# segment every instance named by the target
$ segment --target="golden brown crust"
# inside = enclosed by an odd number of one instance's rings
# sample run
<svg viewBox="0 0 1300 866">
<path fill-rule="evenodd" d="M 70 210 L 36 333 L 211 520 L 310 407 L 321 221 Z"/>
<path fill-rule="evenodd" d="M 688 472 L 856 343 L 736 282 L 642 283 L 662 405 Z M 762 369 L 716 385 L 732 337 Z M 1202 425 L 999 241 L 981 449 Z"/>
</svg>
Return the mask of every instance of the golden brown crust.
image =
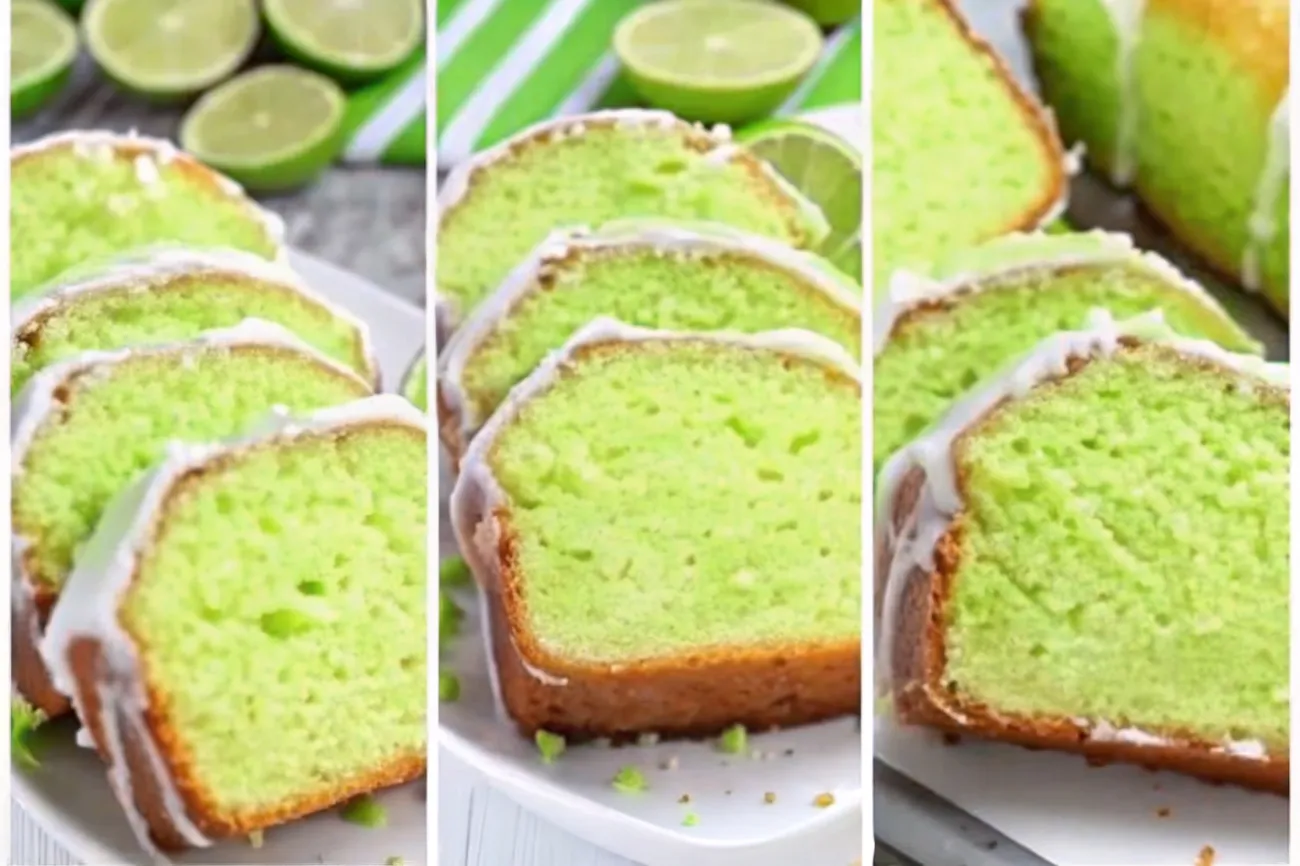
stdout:
<svg viewBox="0 0 1300 866">
<path fill-rule="evenodd" d="M 1289 794 L 1289 757 L 1272 754 L 1265 761 L 1228 754 L 1219 746 L 1184 732 L 1161 732 L 1170 742 L 1164 746 L 1089 739 L 1088 729 L 1065 717 L 1031 716 L 1002 712 L 966 696 L 946 678 L 947 605 L 960 568 L 964 517 L 959 512 L 935 547 L 933 572 L 915 566 L 908 574 L 889 575 L 894 551 L 889 545 L 907 523 L 926 482 L 925 470 L 915 466 L 905 475 L 885 505 L 893 532 L 881 539 L 875 552 L 876 572 L 875 596 L 877 621 L 881 618 L 886 580 L 904 581 L 894 612 L 890 670 L 885 673 L 899 721 L 1033 748 L 1044 748 L 1081 754 L 1092 763 L 1126 762 L 1188 774 L 1212 782 L 1228 783 L 1283 794 Z M 965 502 L 966 477 L 959 471 L 964 440 L 975 433 L 998 411 L 1000 404 L 975 421 L 954 442 L 954 463 L 958 468 L 958 491 Z M 1289 401 L 1289 393 L 1270 386 L 1264 399 Z M 1091 359 L 1074 358 L 1069 362 L 1067 376 L 1083 368 Z M 1124 340 L 1127 350 L 1140 346 L 1135 340 Z M 1194 359 L 1187 363 L 1212 366 L 1209 362 Z"/>
<path fill-rule="evenodd" d="M 43 713 L 47 719 L 57 718 L 71 710 L 71 703 L 53 684 L 39 650 L 39 643 L 57 595 L 44 588 L 29 589 L 31 603 L 14 603 L 11 612 L 11 655 L 14 686 L 25 700 Z M 15 575 L 14 580 L 22 580 L 21 575 Z"/>
</svg>

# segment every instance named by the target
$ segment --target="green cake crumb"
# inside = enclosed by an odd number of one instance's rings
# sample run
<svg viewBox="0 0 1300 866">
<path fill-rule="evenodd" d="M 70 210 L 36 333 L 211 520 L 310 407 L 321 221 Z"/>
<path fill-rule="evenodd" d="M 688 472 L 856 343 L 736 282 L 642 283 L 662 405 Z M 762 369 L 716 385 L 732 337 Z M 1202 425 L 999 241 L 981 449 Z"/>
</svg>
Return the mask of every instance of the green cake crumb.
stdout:
<svg viewBox="0 0 1300 866">
<path fill-rule="evenodd" d="M 730 754 L 741 754 L 745 752 L 747 745 L 747 730 L 744 725 L 737 724 L 726 729 L 722 734 L 718 742 L 718 746 L 721 751 Z"/>
<path fill-rule="evenodd" d="M 682 820 L 682 826 L 692 827 L 697 825 L 699 821 L 698 815 L 695 813 L 687 813 Z"/>
<path fill-rule="evenodd" d="M 255 830 L 249 834 L 248 838 L 250 846 L 255 849 L 262 849 L 264 842 L 264 830 Z"/>
<path fill-rule="evenodd" d="M 535 735 L 535 741 L 541 755 L 542 762 L 549 765 L 554 763 L 567 748 L 567 743 L 563 736 L 543 730 L 538 730 Z"/>
<path fill-rule="evenodd" d="M 764 804 L 774 804 L 776 801 L 776 796 L 775 792 L 767 791 L 764 795 Z"/>
<path fill-rule="evenodd" d="M 460 587 L 467 586 L 471 580 L 471 573 L 465 560 L 459 556 L 442 560 L 439 569 L 439 581 L 441 586 L 450 587 Z"/>
<path fill-rule="evenodd" d="M 372 795 L 366 794 L 353 800 L 346 805 L 341 813 L 344 820 L 357 825 L 372 829 L 384 828 L 387 824 L 387 812 Z"/>
<path fill-rule="evenodd" d="M 834 794 L 828 793 L 822 793 L 816 796 L 813 801 L 813 805 L 819 808 L 827 808 L 833 805 L 835 801 Z"/>
<path fill-rule="evenodd" d="M 444 642 L 454 638 L 459 634 L 460 626 L 463 616 L 463 612 L 450 597 L 439 594 L 439 646 L 443 646 Z"/>
<path fill-rule="evenodd" d="M 404 859 L 398 856 L 393 856 L 386 859 L 385 866 L 405 866 L 405 862 Z"/>
<path fill-rule="evenodd" d="M 445 671 L 439 671 L 439 700 L 442 702 L 455 702 L 460 697 L 460 683 L 459 679 L 455 674 Z"/>
<path fill-rule="evenodd" d="M 635 766 L 629 765 L 622 768 L 617 772 L 612 781 L 612 787 L 621 793 L 628 794 L 638 793 L 648 789 L 648 784 L 642 772 Z"/>
<path fill-rule="evenodd" d="M 40 766 L 32 750 L 29 736 L 46 720 L 45 714 L 20 697 L 14 696 L 11 703 L 11 754 L 19 763 L 30 768 Z"/>
</svg>

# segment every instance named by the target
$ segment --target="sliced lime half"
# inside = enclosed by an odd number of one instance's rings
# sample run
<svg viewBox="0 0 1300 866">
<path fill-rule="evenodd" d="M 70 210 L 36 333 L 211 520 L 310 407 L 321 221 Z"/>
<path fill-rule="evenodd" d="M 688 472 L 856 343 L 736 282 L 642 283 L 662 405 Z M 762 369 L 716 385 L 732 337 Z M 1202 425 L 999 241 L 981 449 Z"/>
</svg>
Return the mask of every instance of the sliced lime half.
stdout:
<svg viewBox="0 0 1300 866">
<path fill-rule="evenodd" d="M 337 157 L 342 147 L 345 94 L 332 79 L 297 67 L 274 65 L 261 67 L 241 75 L 202 96 L 184 117 L 180 132 L 181 146 L 200 160 L 225 173 L 253 191 L 279 191 L 300 186 L 319 176 Z"/>
<path fill-rule="evenodd" d="M 75 22 L 66 12 L 46 0 L 14 0 L 10 11 L 12 44 L 10 57 L 11 75 L 11 116 L 21 118 L 35 112 L 57 94 L 66 84 L 76 57 L 78 46 Z"/>
<path fill-rule="evenodd" d="M 267 24 L 273 36 L 287 54 L 302 63 L 347 83 L 361 82 L 381 75 L 397 67 L 423 43 L 425 37 L 424 0 L 265 0 L 264 7 Z"/>
</svg>

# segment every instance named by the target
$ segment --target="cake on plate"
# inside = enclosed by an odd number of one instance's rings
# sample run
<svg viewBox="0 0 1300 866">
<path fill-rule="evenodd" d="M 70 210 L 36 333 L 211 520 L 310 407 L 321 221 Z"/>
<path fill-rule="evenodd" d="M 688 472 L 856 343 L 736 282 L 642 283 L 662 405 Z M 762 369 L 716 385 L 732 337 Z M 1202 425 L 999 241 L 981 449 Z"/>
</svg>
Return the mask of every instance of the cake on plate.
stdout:
<svg viewBox="0 0 1300 866">
<path fill-rule="evenodd" d="M 68 270 L 145 247 L 160 244 L 238 249 L 269 260 L 283 256 L 281 221 L 246 197 L 238 185 L 161 140 L 102 132 L 73 132 L 52 136 L 10 150 L 11 193 L 10 220 L 11 296 L 18 299 Z"/>
<path fill-rule="evenodd" d="M 414 779 L 424 772 L 426 755 L 426 428 L 423 414 L 397 395 L 383 395 L 275 423 L 247 437 L 214 445 L 177 445 L 113 500 L 68 581 L 41 648 L 57 687 L 70 695 L 143 844 L 170 849 L 244 835 L 338 804 L 361 793 Z"/>
<path fill-rule="evenodd" d="M 884 460 L 943 416 L 953 401 L 1054 332 L 1080 328 L 1093 309 L 1104 309 L 1123 319 L 1157 309 L 1172 330 L 1187 336 L 1209 339 L 1230 350 L 1258 354 L 1262 351 L 1205 290 L 1154 253 L 1137 251 L 1128 236 L 1096 232 L 1064 235 L 1011 235 L 949 257 L 926 277 L 902 272 L 895 274 L 888 298 L 878 307 L 873 321 L 874 339 L 873 467 L 878 471 Z"/>
<path fill-rule="evenodd" d="M 1118 186 L 1133 186 L 1144 204 L 1182 241 L 1222 273 L 1262 295 L 1283 314 L 1289 309 L 1289 0 L 1169 0 L 1165 2 L 1082 0 L 1032 0 L 1024 18 L 1043 92 L 1069 140 L 1085 142 L 1089 162 Z"/>
<path fill-rule="evenodd" d="M 1289 763 L 1289 369 L 1209 343 L 1172 336 L 1153 316 L 1121 323 L 1099 313 L 1085 330 L 1054 334 L 954 407 L 933 430 L 895 454 L 881 472 L 876 542 L 877 672 L 899 721 L 1029 746 L 1079 752 L 1095 761 L 1121 760 L 1274 791 L 1287 791 Z"/>
<path fill-rule="evenodd" d="M 758 332 L 796 327 L 825 335 L 858 357 L 861 343 L 861 288 L 822 259 L 764 238 L 715 225 L 632 220 L 609 224 L 598 230 L 555 231 L 479 306 L 448 343 L 439 360 L 439 426 L 442 439 L 452 457 L 461 454 L 472 435 L 518 382 L 583 326 L 599 316 L 609 316 L 632 325 L 665 330 Z"/>
<path fill-rule="evenodd" d="M 50 364 L 85 351 L 112 350 L 136 344 L 185 340 L 207 330 L 232 327 L 251 317 L 281 325 L 326 355 L 347 366 L 377 386 L 379 371 L 365 324 L 349 312 L 316 295 L 290 270 L 235 251 L 197 251 L 174 248 L 156 248 L 100 266 L 73 270 L 63 279 L 39 289 L 14 305 L 11 322 L 11 392 L 17 394 L 32 375 Z"/>
<path fill-rule="evenodd" d="M 516 388 L 471 443 L 451 497 L 450 512 L 457 540 L 484 598 L 499 689 L 506 710 L 523 734 L 545 731 L 570 737 L 705 736 L 739 723 L 756 729 L 798 724 L 858 712 L 860 697 L 861 386 L 853 356 L 831 340 L 798 329 L 754 335 L 653 331 L 600 318 L 581 330 Z"/>
<path fill-rule="evenodd" d="M 13 642 L 15 680 L 23 696 L 51 717 L 67 710 L 66 700 L 50 687 L 35 651 L 40 632 L 110 499 L 141 472 L 159 459 L 169 441 L 207 441 L 243 433 L 278 405 L 302 412 L 357 400 L 372 393 L 368 383 L 274 325 L 250 320 L 232 329 L 206 332 L 187 342 L 77 355 L 48 367 L 28 381 L 14 403 L 12 443 L 12 513 L 14 581 Z"/>
<path fill-rule="evenodd" d="M 554 229 L 570 226 L 594 226 L 625 217 L 650 217 L 721 222 L 798 247 L 814 248 L 830 230 L 821 212 L 765 163 L 731 142 L 727 128 L 705 129 L 660 111 L 621 108 L 544 122 L 475 157 L 450 174 L 439 193 L 437 241 L 437 300 L 440 332 L 448 333 L 502 282 L 512 268 Z"/>
</svg>

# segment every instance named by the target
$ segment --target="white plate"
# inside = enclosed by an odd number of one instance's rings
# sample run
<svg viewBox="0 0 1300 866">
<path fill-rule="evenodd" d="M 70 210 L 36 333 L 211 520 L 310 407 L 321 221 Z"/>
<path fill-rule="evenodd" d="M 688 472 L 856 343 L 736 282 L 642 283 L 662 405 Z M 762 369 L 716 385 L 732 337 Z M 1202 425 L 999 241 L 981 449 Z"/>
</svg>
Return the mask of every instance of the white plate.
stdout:
<svg viewBox="0 0 1300 866">
<path fill-rule="evenodd" d="M 138 847 L 123 812 L 109 789 L 103 764 L 96 755 L 73 744 L 75 723 L 67 720 L 40 732 L 40 768 L 13 772 L 12 797 L 75 858 L 85 864 L 144 863 L 147 857 Z M 377 797 L 387 811 L 388 823 L 384 829 L 367 829 L 344 821 L 335 810 L 267 831 L 261 850 L 242 842 L 229 842 L 177 856 L 176 863 L 231 864 L 377 864 L 397 855 L 413 866 L 427 862 L 425 782 L 421 781 L 385 791 Z M 326 297 L 350 310 L 368 324 L 388 391 L 396 388 L 402 375 L 425 341 L 425 318 L 422 311 L 358 277 L 306 255 L 294 254 L 291 262 L 308 284 Z"/>
</svg>

